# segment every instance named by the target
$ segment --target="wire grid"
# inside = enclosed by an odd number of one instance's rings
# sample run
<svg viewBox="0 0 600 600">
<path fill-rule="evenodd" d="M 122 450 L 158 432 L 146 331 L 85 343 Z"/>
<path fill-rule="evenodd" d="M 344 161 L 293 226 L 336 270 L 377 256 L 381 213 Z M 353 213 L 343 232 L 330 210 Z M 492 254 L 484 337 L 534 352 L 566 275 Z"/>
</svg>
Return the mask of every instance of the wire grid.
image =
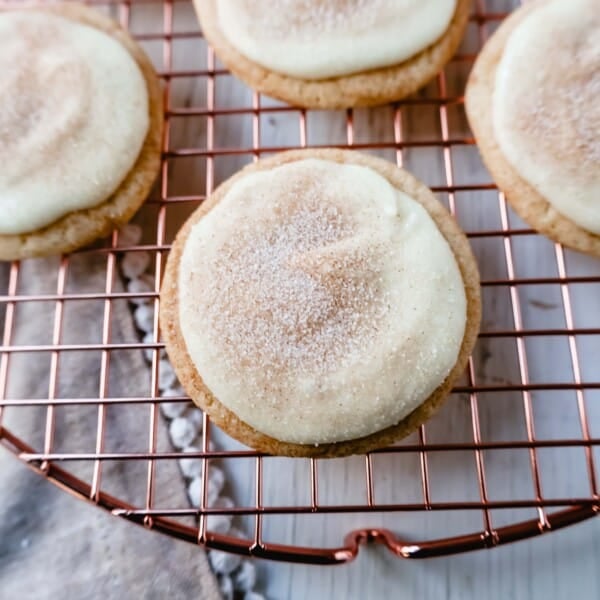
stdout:
<svg viewBox="0 0 600 600">
<path fill-rule="evenodd" d="M 512 6 L 510 1 L 477 0 L 469 26 L 471 39 L 426 91 L 390 107 L 329 113 L 299 110 L 263 97 L 233 80 L 201 38 L 189 2 L 168 0 L 98 1 L 89 2 L 115 16 L 148 50 L 163 81 L 166 118 L 160 181 L 145 207 L 153 237 L 135 246 L 123 246 L 116 231 L 110 241 L 59 260 L 55 291 L 34 295 L 19 293 L 22 265 L 11 263 L 5 292 L 0 296 L 4 317 L 0 363 L 0 442 L 38 472 L 69 491 L 134 522 L 207 547 L 270 558 L 326 564 L 351 560 L 363 541 L 379 541 L 401 557 L 423 557 L 493 546 L 538 534 L 594 516 L 600 509 L 596 471 L 600 438 L 591 429 L 600 420 L 598 361 L 600 342 L 600 268 L 596 262 L 571 253 L 541 237 L 517 219 L 489 178 L 483 182 L 471 133 L 457 126 L 462 112 L 464 79 L 458 88 L 452 81 L 453 68 L 467 72 L 481 44 Z M 427 181 L 468 233 L 482 269 L 485 323 L 466 373 L 440 415 L 400 444 L 357 458 L 330 461 L 271 458 L 237 445 L 204 418 L 201 451 L 184 456 L 202 458 L 204 481 L 200 509 L 157 503 L 161 463 L 181 458 L 182 452 L 157 450 L 160 422 L 158 384 L 162 344 L 158 327 L 158 292 L 165 259 L 176 227 L 229 173 L 267 153 L 314 145 L 334 145 L 377 153 L 418 172 L 438 160 L 442 180 Z M 109 372 L 116 352 L 152 349 L 151 379 L 147 390 L 131 397 L 116 397 L 110 393 Z M 114 303 L 144 297 L 154 304 L 154 331 L 151 345 L 135 340 L 112 342 Z M 100 376 L 97 397 L 61 397 L 60 362 L 65 353 L 98 352 Z M 47 398 L 10 398 L 11 361 L 17 353 L 44 353 L 50 356 Z M 93 449 L 58 450 L 55 437 L 58 410 L 77 407 L 97 410 Z M 102 303 L 99 343 L 63 343 L 66 304 L 87 301 Z M 51 303 L 55 310 L 49 344 L 14 344 L 20 304 Z M 155 290 L 146 294 L 131 294 L 118 285 L 118 258 L 121 252 L 152 252 Z M 147 440 L 130 440 L 124 451 L 107 451 L 107 411 L 119 412 L 131 408 L 144 412 L 148 427 Z M 107 257 L 104 290 L 87 292 L 68 289 L 69 268 L 76 255 L 90 252 Z M 112 496 L 104 465 L 113 462 L 144 464 L 145 475 L 134 481 L 145 489 L 135 500 Z M 240 496 L 231 510 L 210 506 L 207 485 L 209 468 L 215 463 L 223 464 Z M 38 442 L 20 438 L 8 425 L 10 413 L 34 407 L 45 412 L 43 437 Z M 236 514 L 247 526 L 248 536 L 225 536 L 207 530 L 207 515 Z M 261 140 L 283 126 L 297 133 L 297 143 L 265 143 Z M 543 433 L 549 410 L 565 427 L 565 434 Z M 306 539 L 298 530 L 335 529 L 331 544 L 321 537 Z M 379 119 L 388 124 L 379 140 L 360 135 Z M 184 79 L 197 93 L 183 102 L 174 89 Z M 515 483 L 510 473 L 521 468 L 518 478 L 530 480 L 531 494 Z M 436 125 L 418 129 L 419 112 L 432 115 Z M 90 477 L 73 473 L 71 463 L 91 465 Z M 186 44 L 184 69 L 175 64 L 179 44 Z M 177 183 L 191 174 L 187 159 L 194 164 L 191 191 Z M 295 496 L 287 495 L 285 473 L 291 474 Z M 242 119 L 249 127 L 247 136 L 235 134 Z M 474 483 L 475 494 L 462 493 L 465 480 Z M 553 480 L 563 478 L 562 493 L 553 493 Z M 499 224 L 489 226 L 486 214 L 495 212 Z M 211 435 L 221 442 L 213 452 L 208 448 Z M 580 459 L 560 459 L 574 450 Z M 508 453 L 520 460 L 495 460 Z M 540 457 L 553 450 L 551 461 Z M 230 136 L 236 144 L 222 144 Z M 188 401 L 183 396 L 168 401 Z"/>
</svg>

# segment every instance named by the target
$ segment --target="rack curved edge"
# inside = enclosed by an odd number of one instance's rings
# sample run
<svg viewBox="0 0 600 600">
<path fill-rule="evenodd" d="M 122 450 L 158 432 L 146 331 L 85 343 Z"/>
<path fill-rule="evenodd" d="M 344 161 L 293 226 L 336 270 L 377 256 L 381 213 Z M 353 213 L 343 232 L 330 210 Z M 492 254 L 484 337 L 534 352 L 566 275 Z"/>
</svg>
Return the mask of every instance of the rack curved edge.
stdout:
<svg viewBox="0 0 600 600">
<path fill-rule="evenodd" d="M 422 559 L 490 548 L 548 533 L 591 518 L 600 514 L 600 498 L 590 504 L 574 506 L 548 515 L 545 522 L 535 519 L 506 526 L 490 531 L 477 532 L 465 535 L 422 542 L 412 542 L 401 539 L 387 529 L 371 528 L 354 530 L 345 535 L 344 546 L 337 548 L 313 548 L 258 542 L 206 532 L 203 537 L 197 528 L 183 525 L 167 517 L 152 517 L 141 514 L 135 508 L 104 492 L 99 492 L 96 498 L 92 498 L 92 490 L 90 485 L 53 463 L 33 462 L 21 459 L 21 454 L 33 454 L 34 450 L 5 428 L 0 426 L 0 444 L 19 458 L 30 468 L 73 496 L 105 509 L 113 515 L 164 534 L 211 549 L 215 549 L 238 554 L 277 561 L 322 565 L 332 565 L 348 563 L 356 558 L 362 545 L 369 543 L 380 543 L 396 556 L 407 559 Z"/>
</svg>

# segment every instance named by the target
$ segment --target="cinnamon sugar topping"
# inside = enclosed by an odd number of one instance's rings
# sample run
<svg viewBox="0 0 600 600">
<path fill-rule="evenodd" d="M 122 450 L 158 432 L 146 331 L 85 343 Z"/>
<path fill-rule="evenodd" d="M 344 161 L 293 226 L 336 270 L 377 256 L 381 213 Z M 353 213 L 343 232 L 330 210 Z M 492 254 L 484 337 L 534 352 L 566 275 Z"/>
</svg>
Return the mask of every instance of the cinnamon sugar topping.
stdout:
<svg viewBox="0 0 600 600">
<path fill-rule="evenodd" d="M 89 110 L 90 98 L 90 79 L 88 67 L 77 58 L 77 52 L 60 28 L 51 20 L 47 23 L 40 20 L 25 18 L 16 22 L 14 43 L 5 41 L 2 64 L 2 78 L 4 85 L 0 86 L 0 162 L 5 163 L 10 158 L 21 161 L 31 171 L 48 162 L 57 158 L 56 147 L 62 143 L 70 143 L 71 132 L 82 126 Z M 32 154 L 26 141 L 29 136 L 36 139 L 37 151 Z M 58 46 L 64 47 L 64 55 L 58 60 L 52 51 Z M 42 127 L 48 132 L 43 138 L 37 134 Z M 58 168 L 67 170 L 69 166 L 58 164 Z"/>
<path fill-rule="evenodd" d="M 406 5 L 405 9 L 419 0 L 350 0 L 276 0 L 270 3 L 269 10 L 260 9 L 254 0 L 242 0 L 244 11 L 252 15 L 252 28 L 256 35 L 263 35 L 276 39 L 284 39 L 289 35 L 311 38 L 319 35 L 331 33 L 347 27 L 367 29 L 376 23 L 380 14 L 394 5 Z"/>
<path fill-rule="evenodd" d="M 306 203 L 282 215 L 277 227 L 265 235 L 264 231 L 246 230 L 224 244 L 212 270 L 212 278 L 205 290 L 212 335 L 224 342 L 229 369 L 256 369 L 268 373 L 304 369 L 323 374 L 334 364 L 343 363 L 345 357 L 363 347 L 373 336 L 382 317 L 390 309 L 379 283 L 377 247 L 357 247 L 347 241 L 356 233 L 352 220 L 336 204 L 322 204 L 309 194 Z M 279 208 L 294 203 L 299 199 L 290 189 L 289 196 L 281 196 Z"/>
<path fill-rule="evenodd" d="M 560 25 L 554 29 L 554 36 L 562 41 L 551 62 L 551 73 L 547 76 L 541 75 L 531 93 L 521 95 L 515 107 L 517 114 L 517 125 L 534 138 L 544 141 L 544 145 L 561 165 L 570 167 L 575 175 L 583 169 L 600 168 L 600 44 L 597 39 L 600 34 L 600 15 L 583 24 L 581 33 L 573 36 L 568 24 L 563 26 L 568 31 L 561 31 Z M 541 56 L 536 53 L 537 57 L 532 57 L 532 63 Z"/>
</svg>

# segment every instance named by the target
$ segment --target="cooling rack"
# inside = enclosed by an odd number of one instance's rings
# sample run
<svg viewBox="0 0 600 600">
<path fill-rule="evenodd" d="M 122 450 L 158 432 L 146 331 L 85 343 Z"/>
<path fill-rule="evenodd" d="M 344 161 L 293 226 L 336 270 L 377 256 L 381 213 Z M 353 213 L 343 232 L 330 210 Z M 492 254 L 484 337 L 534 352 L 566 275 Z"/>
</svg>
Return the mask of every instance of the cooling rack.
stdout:
<svg viewBox="0 0 600 600">
<path fill-rule="evenodd" d="M 442 74 L 425 90 L 398 104 L 372 109 L 327 112 L 299 110 L 251 92 L 224 69 L 204 41 L 189 1 L 97 1 L 90 3 L 119 20 L 149 52 L 164 83 L 166 122 L 160 180 L 137 220 L 144 225 L 144 240 L 133 246 L 115 232 L 111 239 L 56 262 L 55 288 L 34 294 L 23 292 L 24 264 L 6 265 L 0 298 L 2 345 L 0 349 L 0 443 L 38 473 L 69 492 L 136 524 L 206 547 L 272 559 L 321 564 L 343 563 L 355 557 L 362 542 L 379 542 L 401 558 L 421 558 L 495 546 L 545 533 L 590 518 L 600 511 L 596 466 L 600 458 L 600 262 L 568 251 L 537 235 L 513 214 L 483 168 L 463 113 L 464 82 L 480 46 L 514 4 L 509 0 L 476 1 L 464 45 Z M 430 185 L 467 232 L 481 268 L 484 317 L 481 334 L 465 375 L 439 414 L 400 444 L 365 456 L 336 460 L 287 459 L 265 456 L 238 445 L 204 418 L 201 451 L 190 455 L 202 459 L 204 479 L 200 508 L 160 501 L 160 489 L 180 482 L 161 479 L 163 466 L 183 454 L 157 444 L 162 427 L 158 389 L 162 345 L 157 320 L 159 283 L 170 243 L 178 227 L 216 185 L 247 162 L 286 148 L 332 145 L 369 151 L 405 166 Z M 108 376 L 120 354 L 150 351 L 153 360 L 145 388 L 125 397 L 112 394 Z M 114 315 L 116 304 L 144 300 L 154 308 L 153 342 L 146 344 L 136 336 L 116 341 Z M 66 357 L 84 353 L 97 357 L 98 393 L 62 396 L 60 382 L 70 374 L 61 368 Z M 118 276 L 118 260 L 123 252 L 151 252 L 154 290 L 140 295 L 124 291 Z M 18 356 L 47 357 L 48 377 L 40 397 L 17 397 L 10 392 Z M 50 307 L 47 344 L 16 341 L 23 306 L 38 303 Z M 70 305 L 96 302 L 98 343 L 72 343 L 67 315 Z M 103 290 L 70 289 L 69 275 L 78 257 L 93 255 L 106 267 Z M 224 509 L 210 504 L 206 484 L 212 464 L 226 471 L 235 505 Z M 93 411 L 95 427 L 87 436 L 56 440 L 57 424 L 74 411 Z M 206 529 L 208 515 L 233 514 L 248 534 L 224 535 Z M 125 431 L 117 448 L 107 442 L 110 431 L 126 412 L 144 425 L 144 436 Z M 135 466 L 127 493 L 111 494 L 113 472 L 107 465 Z M 39 434 L 24 438 L 14 423 L 26 410 L 42 416 Z M 167 401 L 188 401 L 183 395 Z"/>
</svg>

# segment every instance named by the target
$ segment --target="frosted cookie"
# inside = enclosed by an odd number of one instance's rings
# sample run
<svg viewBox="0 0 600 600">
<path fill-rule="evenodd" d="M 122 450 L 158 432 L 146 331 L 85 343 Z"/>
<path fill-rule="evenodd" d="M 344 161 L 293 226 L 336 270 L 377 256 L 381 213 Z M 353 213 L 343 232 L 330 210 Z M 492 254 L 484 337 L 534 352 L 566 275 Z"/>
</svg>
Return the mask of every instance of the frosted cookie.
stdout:
<svg viewBox="0 0 600 600">
<path fill-rule="evenodd" d="M 267 11 L 252 0 L 195 0 L 195 6 L 204 34 L 221 60 L 234 74 L 258 91 L 298 106 L 313 108 L 339 108 L 380 104 L 405 97 L 423 86 L 439 72 L 455 53 L 465 31 L 471 2 L 466 0 L 339 0 L 332 2 L 321 0 L 278 0 L 270 2 Z"/>
<path fill-rule="evenodd" d="M 149 60 L 139 46 L 114 22 L 88 8 L 75 4 L 56 4 L 31 8 L 0 11 L 0 194 L 0 259 L 7 260 L 69 252 L 107 234 L 130 219 L 145 199 L 159 170 L 163 115 L 160 84 Z"/>
<path fill-rule="evenodd" d="M 533 227 L 553 240 L 580 251 L 600 256 L 600 12 L 597 0 L 550 0 L 527 4 L 511 15 L 488 41 L 476 62 L 467 87 L 466 110 L 483 158 L 494 179 L 518 215 Z"/>
<path fill-rule="evenodd" d="M 295 456 L 340 456 L 380 448 L 411 432 L 436 410 L 464 368 L 480 324 L 479 274 L 465 236 L 428 188 L 406 172 L 381 159 L 349 151 L 324 149 L 287 152 L 248 166 L 220 186 L 189 219 L 179 233 L 170 253 L 161 292 L 160 324 L 169 357 L 186 392 L 225 431 L 247 445 L 268 453 Z"/>
</svg>

